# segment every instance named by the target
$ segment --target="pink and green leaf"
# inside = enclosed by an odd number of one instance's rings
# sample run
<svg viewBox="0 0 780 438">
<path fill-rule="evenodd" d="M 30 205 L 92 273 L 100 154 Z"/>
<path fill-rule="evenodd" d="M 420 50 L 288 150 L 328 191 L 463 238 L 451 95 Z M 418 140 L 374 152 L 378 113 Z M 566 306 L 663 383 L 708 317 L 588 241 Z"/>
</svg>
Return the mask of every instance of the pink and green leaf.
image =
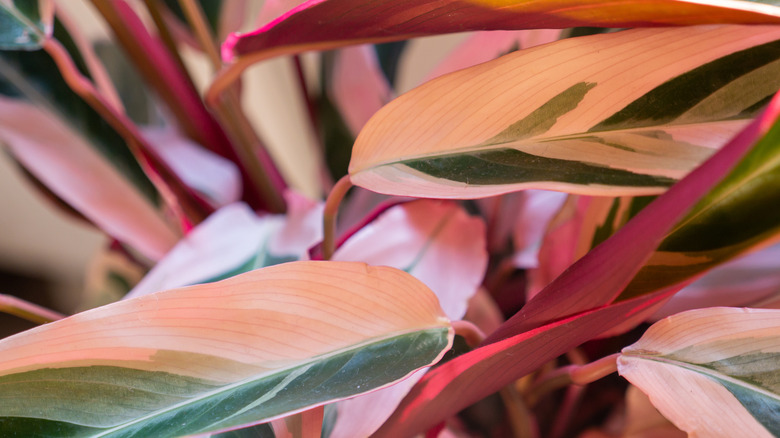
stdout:
<svg viewBox="0 0 780 438">
<path fill-rule="evenodd" d="M 780 354 L 780 310 L 721 308 L 708 308 L 681 313 L 657 322 L 634 344 L 623 349 L 618 361 L 619 373 L 648 394 L 653 404 L 678 427 L 693 436 L 727 437 L 734 436 L 771 437 L 780 435 L 778 416 L 780 409 L 780 363 L 777 359 Z"/>
<path fill-rule="evenodd" d="M 540 188 L 584 194 L 617 196 L 659 194 L 687 173 L 742 128 L 780 86 L 780 64 L 775 47 L 780 39 L 780 27 L 729 26 L 634 30 L 569 39 L 518 52 L 434 80 L 390 102 L 368 122 L 356 140 L 349 171 L 354 184 L 386 194 L 451 198 L 478 198 L 531 188 Z"/>
<path fill-rule="evenodd" d="M 739 169 L 753 160 L 746 156 L 754 145 L 760 151 L 762 142 L 774 143 L 775 131 L 780 131 L 780 98 L 774 98 L 762 115 L 743 130 L 715 155 L 643 210 L 615 234 L 584 256 L 542 291 L 514 316 L 488 337 L 483 346 L 444 364 L 423 378 L 379 432 L 379 436 L 403 436 L 423 431 L 450 415 L 519 378 L 544 363 L 580 344 L 631 320 L 655 310 L 684 284 L 679 284 L 646 292 L 640 296 L 610 304 L 637 273 L 666 235 L 686 214 L 697 201 L 706 198 L 733 169 Z M 552 329 L 571 324 L 559 333 Z"/>
<path fill-rule="evenodd" d="M 780 23 L 780 9 L 757 1 L 732 1 L 716 0 L 707 2 L 680 0 L 657 0 L 649 8 L 645 0 L 634 0 L 617 2 L 601 0 L 526 1 L 516 0 L 380 0 L 367 3 L 362 0 L 310 0 L 289 11 L 281 17 L 256 31 L 241 35 L 235 34 L 224 43 L 222 50 L 225 61 L 233 61 L 237 57 L 250 57 L 259 59 L 311 50 L 326 50 L 356 44 L 394 41 L 437 34 L 482 30 L 508 30 L 564 28 L 586 26 L 621 28 L 711 24 L 719 23 L 772 24 Z"/>
<path fill-rule="evenodd" d="M 177 436 L 224 430 L 262 422 L 389 385 L 438 360 L 452 343 L 452 330 L 434 295 L 419 281 L 398 269 L 343 262 L 295 262 L 255 271 L 220 282 L 160 292 L 92 310 L 0 340 L 0 433 L 26 435 L 66 434 L 72 436 Z"/>
</svg>

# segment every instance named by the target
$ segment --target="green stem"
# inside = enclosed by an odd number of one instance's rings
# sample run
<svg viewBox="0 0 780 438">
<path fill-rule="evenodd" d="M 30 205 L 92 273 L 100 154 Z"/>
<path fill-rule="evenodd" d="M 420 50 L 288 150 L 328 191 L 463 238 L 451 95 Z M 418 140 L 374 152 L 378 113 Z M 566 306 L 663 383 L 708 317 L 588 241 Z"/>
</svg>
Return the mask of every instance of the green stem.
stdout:
<svg viewBox="0 0 780 438">
<path fill-rule="evenodd" d="M 10 295 L 0 294 L 0 312 L 10 314 L 38 324 L 43 324 L 55 321 L 66 317 L 67 316 L 59 313 Z"/>
<path fill-rule="evenodd" d="M 338 181 L 328 195 L 325 205 L 323 215 L 324 222 L 323 255 L 324 260 L 330 260 L 334 252 L 335 248 L 336 222 L 338 210 L 341 202 L 348 191 L 352 186 L 348 173 Z"/>
</svg>

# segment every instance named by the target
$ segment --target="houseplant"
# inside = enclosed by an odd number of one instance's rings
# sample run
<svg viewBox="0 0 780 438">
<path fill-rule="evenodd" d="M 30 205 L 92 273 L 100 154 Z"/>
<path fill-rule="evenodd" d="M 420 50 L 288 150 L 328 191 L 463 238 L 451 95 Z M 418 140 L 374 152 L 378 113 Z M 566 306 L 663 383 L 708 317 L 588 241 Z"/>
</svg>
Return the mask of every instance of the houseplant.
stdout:
<svg viewBox="0 0 780 438">
<path fill-rule="evenodd" d="M 316 0 L 297 5 L 257 31 L 228 37 L 218 51 L 210 27 L 239 4 L 145 1 L 160 38 L 155 37 L 125 1 L 93 1 L 135 67 L 166 108 L 173 137 L 149 133 L 132 121 L 90 49 L 47 2 L 3 1 L 3 48 L 15 50 L 3 53 L 2 139 L 11 154 L 52 194 L 116 240 L 115 252 L 148 272 L 123 300 L 44 325 L 0 341 L 3 391 L 0 430 L 26 436 L 169 436 L 230 433 L 320 436 L 399 436 L 479 433 L 454 415 L 498 391 L 499 420 L 476 422 L 494 434 L 562 436 L 605 424 L 597 416 L 575 419 L 585 386 L 617 370 L 649 395 L 656 407 L 680 429 L 710 436 L 744 433 L 778 435 L 777 314 L 770 310 L 723 309 L 707 295 L 690 299 L 698 310 L 660 321 L 635 344 L 636 333 L 673 295 L 721 263 L 773 244 L 778 233 L 777 170 L 778 8 L 761 2 L 726 1 L 522 2 Z M 287 192 L 285 180 L 243 112 L 239 76 L 251 64 L 277 56 L 336 49 L 324 56 L 322 96 L 305 91 L 325 141 L 319 167 L 328 196 L 324 203 Z M 398 52 L 400 46 L 350 48 L 358 43 L 385 43 L 441 33 L 524 29 L 514 34 L 474 34 L 477 56 L 464 49 L 453 54 L 453 66 L 487 62 L 435 78 L 387 103 L 394 92 L 374 53 Z M 188 42 L 204 52 L 219 72 L 201 97 L 176 56 Z M 351 184 L 379 193 L 427 199 L 388 198 L 376 206 L 356 193 L 341 207 L 342 219 L 354 218 L 337 233 L 336 214 Z M 766 294 L 726 298 L 733 305 L 773 305 L 775 291 Z M 9 310 L 45 320 L 54 316 L 14 301 Z M 349 169 L 337 157 L 351 147 Z M 677 388 L 659 383 L 659 376 L 679 382 Z M 392 56 L 383 56 L 385 70 L 392 73 Z M 535 31 L 548 28 L 577 29 L 565 32 Z"/>
</svg>

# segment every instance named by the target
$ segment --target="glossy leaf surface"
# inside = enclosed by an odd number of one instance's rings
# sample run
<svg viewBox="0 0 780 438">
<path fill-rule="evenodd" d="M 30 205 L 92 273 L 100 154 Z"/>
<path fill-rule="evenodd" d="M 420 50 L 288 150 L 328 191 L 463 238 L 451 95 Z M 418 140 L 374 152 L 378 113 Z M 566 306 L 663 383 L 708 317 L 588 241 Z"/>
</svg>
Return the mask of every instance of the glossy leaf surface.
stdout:
<svg viewBox="0 0 780 438">
<path fill-rule="evenodd" d="M 600 0 L 565 0 L 561 1 L 539 0 L 380 0 L 367 3 L 362 0 L 311 0 L 293 9 L 278 19 L 254 32 L 231 36 L 223 46 L 223 59 L 230 61 L 239 56 L 251 56 L 260 59 L 309 50 L 323 50 L 359 43 L 392 41 L 437 34 L 478 30 L 546 29 L 588 26 L 623 28 L 667 25 L 684 25 L 726 23 L 763 24 L 780 23 L 780 10 L 763 2 L 713 0 L 708 2 L 672 0 L 655 1 L 650 8 L 644 0 L 632 0 L 619 2 Z"/>
<path fill-rule="evenodd" d="M 0 341 L 0 434 L 32 436 L 179 436 L 231 428 L 262 421 L 376 389 L 403 378 L 416 369 L 436 362 L 453 341 L 450 326 L 435 297 L 423 284 L 397 269 L 342 262 L 295 262 L 259 270 L 216 283 L 161 292 L 95 309 L 22 333 Z"/>
<path fill-rule="evenodd" d="M 0 5 L 0 50 L 35 50 L 41 48 L 42 43 L 52 34 L 53 16 L 53 3 L 49 0 L 1 0 Z"/>
<path fill-rule="evenodd" d="M 772 310 L 724 308 L 709 308 L 691 311 L 669 317 L 653 325 L 638 342 L 624 349 L 618 361 L 619 373 L 648 394 L 654 405 L 678 427 L 693 436 L 722 437 L 742 436 L 769 437 L 780 435 L 780 349 L 780 311 Z"/>
<path fill-rule="evenodd" d="M 735 134 L 780 86 L 780 27 L 727 26 L 689 28 L 643 29 L 569 39 L 510 54 L 496 60 L 438 78 L 390 102 L 368 122 L 356 140 L 350 165 L 352 182 L 370 190 L 397 195 L 454 198 L 477 198 L 531 188 L 538 188 L 593 195 L 643 195 L 660 193 L 697 165 Z"/>
</svg>

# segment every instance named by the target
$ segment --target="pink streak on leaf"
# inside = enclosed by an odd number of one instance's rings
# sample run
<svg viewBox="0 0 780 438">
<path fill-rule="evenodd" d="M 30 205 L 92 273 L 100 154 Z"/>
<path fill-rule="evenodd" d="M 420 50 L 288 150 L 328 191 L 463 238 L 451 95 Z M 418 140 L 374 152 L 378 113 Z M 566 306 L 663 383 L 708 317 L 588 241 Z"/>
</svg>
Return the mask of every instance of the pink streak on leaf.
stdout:
<svg viewBox="0 0 780 438">
<path fill-rule="evenodd" d="M 328 92 L 344 118 L 347 125 L 355 137 L 359 133 L 363 126 L 373 114 L 393 98 L 393 94 L 390 86 L 380 67 L 376 53 L 370 45 L 361 45 L 342 49 L 338 52 L 334 66 L 333 77 Z"/>
<path fill-rule="evenodd" d="M 584 26 L 617 27 L 637 27 L 723 23 L 765 24 L 777 23 L 780 16 L 771 6 L 750 4 L 737 8 L 734 2 L 717 2 L 728 5 L 696 3 L 672 0 L 658 0 L 653 8 L 641 7 L 644 2 L 580 1 L 549 2 L 549 7 L 540 2 L 517 2 L 502 7 L 492 6 L 487 2 L 460 0 L 377 0 L 369 2 L 362 0 L 312 0 L 302 4 L 260 29 L 243 35 L 232 34 L 222 46 L 222 56 L 227 63 L 239 56 L 268 51 L 289 54 L 315 49 L 323 50 L 363 43 L 392 41 L 446 33 L 485 30 L 557 29 Z"/>
<path fill-rule="evenodd" d="M 456 203 L 444 201 L 418 200 L 391 208 L 346 241 L 334 255 L 333 260 L 352 261 L 363 261 L 373 265 L 386 265 L 406 270 L 427 285 L 438 297 L 442 308 L 450 319 L 461 319 L 465 313 L 468 301 L 478 288 L 487 266 L 487 254 L 485 247 L 484 226 L 480 219 L 471 217 Z M 331 438 L 369 436 L 386 420 L 414 384 L 421 378 L 425 371 L 421 370 L 405 380 L 391 387 L 349 400 L 337 404 L 338 418 L 332 433 Z"/>
</svg>

